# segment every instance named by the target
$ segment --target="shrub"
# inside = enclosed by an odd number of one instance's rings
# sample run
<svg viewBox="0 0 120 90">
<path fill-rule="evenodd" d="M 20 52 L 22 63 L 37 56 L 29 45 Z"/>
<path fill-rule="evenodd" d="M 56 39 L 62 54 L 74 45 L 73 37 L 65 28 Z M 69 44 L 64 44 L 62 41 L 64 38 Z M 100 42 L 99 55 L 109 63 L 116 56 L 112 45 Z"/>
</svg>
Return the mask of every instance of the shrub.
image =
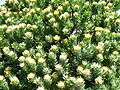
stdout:
<svg viewBox="0 0 120 90">
<path fill-rule="evenodd" d="M 120 4 L 119 0 L 7 0 L 5 5 L 0 6 L 0 68 L 0 89 L 5 90 L 120 90 L 120 43 L 120 16 L 116 12 L 116 7 Z"/>
</svg>

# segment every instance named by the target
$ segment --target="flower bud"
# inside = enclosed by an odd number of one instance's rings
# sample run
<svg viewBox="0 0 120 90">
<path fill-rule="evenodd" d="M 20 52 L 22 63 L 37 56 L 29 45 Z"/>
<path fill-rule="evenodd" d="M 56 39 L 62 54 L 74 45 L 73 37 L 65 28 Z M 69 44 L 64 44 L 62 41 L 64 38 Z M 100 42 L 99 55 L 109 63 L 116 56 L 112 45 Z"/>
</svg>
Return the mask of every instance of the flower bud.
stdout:
<svg viewBox="0 0 120 90">
<path fill-rule="evenodd" d="M 85 5 L 88 6 L 89 6 L 89 1 L 85 2 Z"/>
<path fill-rule="evenodd" d="M 93 36 L 89 34 L 85 34 L 85 38 L 88 39 L 89 39 Z"/>
<path fill-rule="evenodd" d="M 17 59 L 17 56 L 15 52 L 11 51 L 7 54 L 12 58 Z"/>
<path fill-rule="evenodd" d="M 92 4 L 94 5 L 98 5 L 98 3 L 94 1 Z"/>
<path fill-rule="evenodd" d="M 102 67 L 101 68 L 101 72 L 102 74 L 106 74 L 109 73 L 110 69 L 108 67 L 104 66 Z"/>
<path fill-rule="evenodd" d="M 30 56 L 30 52 L 28 50 L 24 50 L 26 51 L 22 52 L 23 56 L 28 57 L 26 56 Z"/>
<path fill-rule="evenodd" d="M 55 52 L 49 52 L 48 57 L 51 59 L 56 59 L 56 54 L 53 53 Z"/>
<path fill-rule="evenodd" d="M 33 80 L 35 77 L 35 73 L 29 73 L 27 76 L 28 81 L 29 80 Z"/>
<path fill-rule="evenodd" d="M 53 23 L 53 27 L 55 28 L 58 28 L 58 23 Z"/>
<path fill-rule="evenodd" d="M 113 5 L 112 3 L 108 3 L 107 6 L 111 8 Z"/>
<path fill-rule="evenodd" d="M 97 63 L 95 61 L 91 66 L 91 68 L 94 68 L 92 69 L 96 68 L 100 68 L 102 66 Z"/>
<path fill-rule="evenodd" d="M 119 55 L 119 52 L 118 51 L 114 51 L 113 54 L 114 55 Z"/>
<path fill-rule="evenodd" d="M 65 28 L 62 30 L 64 34 L 68 34 L 69 30 L 70 29 Z"/>
<path fill-rule="evenodd" d="M 80 77 L 81 78 L 77 78 L 75 82 L 76 85 L 79 86 L 84 84 L 85 83 L 84 79 Z"/>
<path fill-rule="evenodd" d="M 75 35 L 70 35 L 69 39 L 72 40 L 76 40 L 77 38 L 77 36 Z"/>
<path fill-rule="evenodd" d="M 33 25 L 31 26 L 33 29 L 37 29 L 37 25 Z"/>
<path fill-rule="evenodd" d="M 106 2 L 105 1 L 101 1 L 100 3 L 105 6 L 106 4 Z"/>
<path fill-rule="evenodd" d="M 99 52 L 103 52 L 104 48 L 104 43 L 102 42 L 98 42 L 98 46 L 96 46 L 96 48 Z"/>
<path fill-rule="evenodd" d="M 102 77 L 100 76 L 99 76 L 95 79 L 95 83 L 98 84 L 102 84 L 104 82 Z"/>
<path fill-rule="evenodd" d="M 4 71 L 5 75 L 8 76 L 12 73 L 11 72 L 12 68 L 10 67 L 6 67 Z"/>
<path fill-rule="evenodd" d="M 47 75 L 44 76 L 44 80 L 48 82 L 51 82 L 52 81 L 51 76 L 47 74 Z"/>
<path fill-rule="evenodd" d="M 63 6 L 58 6 L 57 10 L 60 11 L 64 10 L 63 9 Z"/>
<path fill-rule="evenodd" d="M 69 1 L 65 1 L 63 4 L 63 6 L 65 6 L 69 5 Z"/>
<path fill-rule="evenodd" d="M 11 77 L 10 78 L 10 84 L 14 85 L 18 85 L 20 83 L 19 79 L 15 76 Z"/>
<path fill-rule="evenodd" d="M 25 35 L 25 37 L 30 38 L 34 37 L 33 36 L 32 32 L 26 32 Z"/>
<path fill-rule="evenodd" d="M 9 47 L 4 47 L 3 50 L 4 53 L 7 54 L 11 51 L 10 50 Z"/>
<path fill-rule="evenodd" d="M 82 73 L 83 71 L 83 67 L 79 66 L 78 65 L 77 70 L 78 73 Z"/>
<path fill-rule="evenodd" d="M 103 61 L 104 59 L 103 55 L 102 54 L 98 54 L 97 57 L 98 60 Z"/>
<path fill-rule="evenodd" d="M 20 67 L 24 67 L 26 65 L 24 63 L 20 63 L 19 65 Z"/>
<path fill-rule="evenodd" d="M 50 23 L 54 23 L 55 22 L 55 18 L 51 18 L 49 21 Z"/>
<path fill-rule="evenodd" d="M 53 16 L 53 13 L 49 12 L 51 13 L 48 13 L 47 17 L 50 18 L 54 17 Z"/>
<path fill-rule="evenodd" d="M 57 87 L 61 89 L 62 89 L 66 86 L 65 85 L 63 81 L 60 81 L 57 83 Z"/>
<path fill-rule="evenodd" d="M 3 81 L 4 80 L 4 76 L 2 75 L 0 75 L 0 81 Z"/>
<path fill-rule="evenodd" d="M 55 70 L 60 71 L 64 70 L 63 69 L 62 65 L 58 64 L 56 65 L 55 66 Z"/>
<path fill-rule="evenodd" d="M 25 57 L 24 56 L 20 56 L 18 60 L 18 61 L 23 62 L 25 61 Z"/>
<path fill-rule="evenodd" d="M 59 15 L 59 11 L 57 10 L 55 10 L 54 13 L 54 15 L 58 16 Z"/>
<path fill-rule="evenodd" d="M 101 27 L 97 27 L 96 26 L 95 31 L 98 31 L 101 32 L 105 30 Z"/>
<path fill-rule="evenodd" d="M 66 19 L 70 16 L 68 12 L 66 12 L 63 14 L 63 18 Z"/>
<path fill-rule="evenodd" d="M 51 42 L 52 42 L 52 36 L 48 35 L 46 36 L 45 37 L 46 41 Z"/>
<path fill-rule="evenodd" d="M 79 15 L 78 12 L 74 12 L 73 15 L 74 17 L 75 15 L 75 17 Z"/>
<path fill-rule="evenodd" d="M 25 50 L 26 44 L 27 43 L 21 42 L 23 43 L 19 43 L 19 48 L 23 50 L 24 48 Z"/>
<path fill-rule="evenodd" d="M 116 23 L 120 23 L 120 19 L 116 19 Z"/>
<path fill-rule="evenodd" d="M 61 53 L 60 58 L 61 61 L 65 61 L 67 58 L 67 54 L 65 53 Z"/>
<path fill-rule="evenodd" d="M 50 50 L 54 51 L 54 52 L 58 51 L 58 47 L 56 45 L 52 45 Z"/>
<path fill-rule="evenodd" d="M 75 4 L 77 5 L 74 5 L 75 10 L 76 9 L 79 9 L 80 8 L 79 5 Z"/>
<path fill-rule="evenodd" d="M 77 46 L 73 46 L 74 53 L 75 52 L 80 52 L 81 48 L 78 44 Z"/>
<path fill-rule="evenodd" d="M 57 72 L 53 72 L 52 75 L 53 79 L 57 79 L 58 77 L 58 73 Z"/>
<path fill-rule="evenodd" d="M 84 69 L 82 73 L 86 76 L 90 76 L 91 74 L 91 73 L 90 69 Z"/>
<path fill-rule="evenodd" d="M 36 64 L 36 63 L 34 59 L 30 57 L 26 57 L 25 61 L 27 62 L 25 63 L 32 64 Z"/>
<path fill-rule="evenodd" d="M 60 36 L 56 35 L 53 37 L 54 40 L 59 41 L 60 40 Z"/>
<path fill-rule="evenodd" d="M 97 30 L 96 35 L 97 36 L 101 36 L 101 32 L 98 32 Z"/>
<path fill-rule="evenodd" d="M 38 61 L 38 63 L 43 64 L 45 61 L 45 59 L 43 58 L 39 58 Z"/>
<path fill-rule="evenodd" d="M 44 87 L 39 87 L 35 90 L 45 90 Z"/>
</svg>

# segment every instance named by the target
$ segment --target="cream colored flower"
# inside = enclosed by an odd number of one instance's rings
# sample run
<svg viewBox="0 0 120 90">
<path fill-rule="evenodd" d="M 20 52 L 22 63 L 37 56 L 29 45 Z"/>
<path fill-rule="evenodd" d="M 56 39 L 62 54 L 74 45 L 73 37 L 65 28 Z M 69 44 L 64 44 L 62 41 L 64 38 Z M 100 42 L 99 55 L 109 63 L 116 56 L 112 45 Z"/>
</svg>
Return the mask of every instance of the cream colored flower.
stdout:
<svg viewBox="0 0 120 90">
<path fill-rule="evenodd" d="M 103 52 L 104 48 L 104 43 L 102 42 L 98 42 L 98 46 L 96 46 L 96 48 L 99 52 Z"/>
<path fill-rule="evenodd" d="M 113 51 L 113 53 L 111 54 L 115 55 L 119 55 L 119 52 L 117 51 Z"/>
<path fill-rule="evenodd" d="M 35 73 L 29 73 L 27 76 L 28 81 L 29 80 L 33 80 L 35 77 Z"/>
<path fill-rule="evenodd" d="M 36 63 L 34 59 L 30 57 L 26 57 L 25 61 L 27 62 L 25 63 L 32 64 L 36 64 Z"/>
<path fill-rule="evenodd" d="M 57 85 L 58 87 L 58 88 L 62 89 L 66 86 L 65 85 L 63 81 L 59 81 Z"/>
<path fill-rule="evenodd" d="M 120 23 L 120 19 L 116 19 L 116 23 Z"/>
<path fill-rule="evenodd" d="M 45 59 L 43 58 L 39 58 L 38 61 L 38 63 L 43 64 L 45 61 Z"/>
<path fill-rule="evenodd" d="M 87 38 L 87 39 L 92 37 L 93 36 L 89 34 L 85 34 L 85 38 Z"/>
<path fill-rule="evenodd" d="M 83 67 L 79 66 L 77 68 L 77 72 L 83 72 Z"/>
<path fill-rule="evenodd" d="M 11 51 L 8 53 L 9 56 L 15 59 L 17 59 L 17 54 L 15 52 Z"/>
<path fill-rule="evenodd" d="M 18 3 L 18 0 L 8 0 L 9 3 Z"/>
<path fill-rule="evenodd" d="M 64 34 L 68 34 L 69 30 L 70 29 L 65 28 L 62 30 Z"/>
<path fill-rule="evenodd" d="M 33 29 L 37 29 L 37 25 L 33 25 L 31 26 Z"/>
<path fill-rule="evenodd" d="M 104 58 L 102 54 L 100 53 L 101 54 L 97 54 L 97 58 L 101 60 L 104 60 Z"/>
<path fill-rule="evenodd" d="M 101 34 L 102 33 L 97 31 L 96 34 L 96 36 L 100 36 Z"/>
<path fill-rule="evenodd" d="M 57 10 L 60 11 L 64 10 L 63 9 L 63 6 L 58 6 Z"/>
<path fill-rule="evenodd" d="M 3 81 L 4 80 L 4 76 L 2 75 L 0 75 L 0 81 Z"/>
<path fill-rule="evenodd" d="M 95 30 L 100 32 L 104 30 L 102 27 L 96 27 Z"/>
<path fill-rule="evenodd" d="M 84 79 L 81 77 L 79 78 L 77 78 L 75 82 L 76 85 L 79 86 L 85 83 Z"/>
<path fill-rule="evenodd" d="M 11 72 L 12 68 L 10 67 L 6 67 L 4 71 L 6 77 L 7 76 L 11 74 Z"/>
<path fill-rule="evenodd" d="M 81 48 L 79 45 L 75 45 L 77 46 L 73 46 L 74 53 L 75 52 L 80 52 Z"/>
<path fill-rule="evenodd" d="M 63 69 L 62 65 L 58 64 L 56 65 L 55 66 L 55 70 L 59 71 L 63 70 Z"/>
<path fill-rule="evenodd" d="M 26 32 L 25 35 L 27 38 L 32 38 L 33 36 L 32 32 Z"/>
<path fill-rule="evenodd" d="M 51 48 L 52 51 L 58 51 L 58 47 L 56 45 L 52 45 Z"/>
<path fill-rule="evenodd" d="M 76 4 L 77 5 L 74 5 L 75 10 L 76 9 L 79 9 L 80 7 L 80 6 Z"/>
<path fill-rule="evenodd" d="M 23 56 L 28 57 L 26 56 L 30 56 L 30 52 L 28 50 L 24 50 L 26 51 L 22 52 Z"/>
<path fill-rule="evenodd" d="M 78 16 L 79 15 L 78 12 L 74 12 L 73 15 L 74 16 Z"/>
<path fill-rule="evenodd" d="M 63 18 L 66 19 L 70 16 L 68 12 L 66 12 L 63 14 Z"/>
<path fill-rule="evenodd" d="M 58 26 L 58 23 L 53 23 L 53 27 L 56 28 L 58 28 L 59 24 Z"/>
<path fill-rule="evenodd" d="M 25 57 L 24 56 L 20 56 L 18 60 L 21 62 L 24 62 L 25 61 Z"/>
<path fill-rule="evenodd" d="M 7 54 L 11 51 L 10 50 L 9 47 L 4 47 L 3 50 L 4 53 Z"/>
<path fill-rule="evenodd" d="M 65 53 L 61 53 L 60 58 L 61 61 L 63 61 L 67 59 L 67 54 Z"/>
<path fill-rule="evenodd" d="M 49 76 L 48 74 L 44 76 L 44 80 L 50 82 L 51 82 L 51 79 L 52 81 L 50 74 Z"/>
<path fill-rule="evenodd" d="M 54 13 L 54 15 L 57 15 L 55 16 L 59 15 L 59 11 L 57 10 L 55 10 Z"/>
<path fill-rule="evenodd" d="M 24 63 L 19 63 L 21 64 L 18 66 L 23 67 L 26 65 Z"/>
<path fill-rule="evenodd" d="M 44 87 L 39 87 L 35 90 L 45 90 Z"/>
<path fill-rule="evenodd" d="M 104 82 L 102 77 L 100 76 L 99 76 L 95 79 L 95 83 L 98 84 L 103 84 L 103 82 Z"/>
<path fill-rule="evenodd" d="M 91 66 L 91 68 L 100 68 L 102 66 L 98 64 L 99 63 L 94 62 Z"/>
<path fill-rule="evenodd" d="M 51 18 L 49 21 L 50 23 L 54 23 L 56 21 L 55 18 Z"/>
<path fill-rule="evenodd" d="M 60 36 L 56 35 L 53 37 L 54 40 L 59 41 L 60 40 Z"/>
<path fill-rule="evenodd" d="M 103 5 L 106 5 L 106 2 L 104 1 L 99 2 Z"/>
<path fill-rule="evenodd" d="M 90 69 L 84 69 L 82 73 L 86 76 L 90 76 L 91 74 L 91 73 Z"/>
</svg>

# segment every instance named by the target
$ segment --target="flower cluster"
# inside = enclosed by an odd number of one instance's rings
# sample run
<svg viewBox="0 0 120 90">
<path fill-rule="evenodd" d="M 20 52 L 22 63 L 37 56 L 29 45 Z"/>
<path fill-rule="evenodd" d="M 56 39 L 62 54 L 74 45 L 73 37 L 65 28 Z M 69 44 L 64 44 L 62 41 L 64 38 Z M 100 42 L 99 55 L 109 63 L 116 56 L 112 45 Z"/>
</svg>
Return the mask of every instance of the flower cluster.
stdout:
<svg viewBox="0 0 120 90">
<path fill-rule="evenodd" d="M 6 0 L 5 5 L 0 6 L 0 89 L 3 90 L 120 90 L 120 43 L 120 16 L 116 12 L 116 6 L 120 4 L 119 0 Z"/>
</svg>

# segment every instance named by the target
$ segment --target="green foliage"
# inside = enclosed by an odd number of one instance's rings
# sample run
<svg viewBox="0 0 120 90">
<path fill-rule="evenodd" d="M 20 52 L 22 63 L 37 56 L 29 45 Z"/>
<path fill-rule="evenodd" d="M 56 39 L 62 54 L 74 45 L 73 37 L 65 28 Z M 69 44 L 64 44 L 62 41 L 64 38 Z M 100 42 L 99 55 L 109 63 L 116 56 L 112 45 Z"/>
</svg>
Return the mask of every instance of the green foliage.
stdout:
<svg viewBox="0 0 120 90">
<path fill-rule="evenodd" d="M 120 7 L 120 0 L 6 0 L 6 4 L 0 7 L 0 90 L 119 90 L 120 88 L 119 82 L 120 82 L 120 28 L 120 16 L 116 12 Z"/>
</svg>

